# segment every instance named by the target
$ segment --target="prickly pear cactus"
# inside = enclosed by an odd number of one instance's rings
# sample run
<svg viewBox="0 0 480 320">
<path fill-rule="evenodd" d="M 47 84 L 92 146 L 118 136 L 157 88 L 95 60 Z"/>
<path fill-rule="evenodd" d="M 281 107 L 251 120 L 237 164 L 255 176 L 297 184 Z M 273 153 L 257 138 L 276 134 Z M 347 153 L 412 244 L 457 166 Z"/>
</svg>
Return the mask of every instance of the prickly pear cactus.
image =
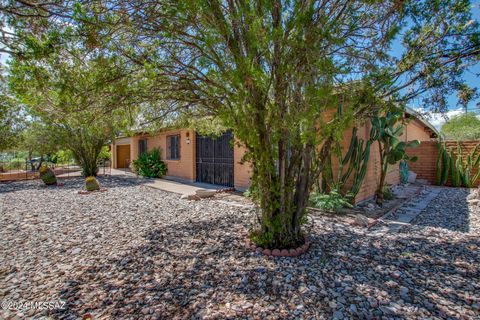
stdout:
<svg viewBox="0 0 480 320">
<path fill-rule="evenodd" d="M 99 184 L 95 177 L 91 176 L 90 176 L 85 179 L 85 187 L 87 191 L 93 191 L 101 189 Z"/>
<path fill-rule="evenodd" d="M 55 185 L 57 184 L 57 180 L 55 174 L 52 169 L 46 166 L 42 166 L 39 171 L 40 175 L 40 177 L 45 184 L 48 185 Z"/>
</svg>

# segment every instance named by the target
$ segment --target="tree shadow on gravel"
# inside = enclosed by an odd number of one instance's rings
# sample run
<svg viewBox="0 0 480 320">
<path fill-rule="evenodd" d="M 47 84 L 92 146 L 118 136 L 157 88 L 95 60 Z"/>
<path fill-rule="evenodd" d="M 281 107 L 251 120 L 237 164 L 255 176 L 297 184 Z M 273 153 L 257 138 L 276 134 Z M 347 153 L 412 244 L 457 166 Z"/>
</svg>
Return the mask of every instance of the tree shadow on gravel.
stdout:
<svg viewBox="0 0 480 320">
<path fill-rule="evenodd" d="M 149 231 L 145 236 L 147 243 L 118 258 L 85 269 L 67 282 L 59 293 L 60 299 L 67 301 L 66 309 L 56 311 L 52 316 L 63 319 L 75 319 L 91 312 L 97 318 L 171 319 L 202 318 L 205 309 L 217 309 L 226 313 L 219 313 L 213 318 L 247 318 L 258 308 L 252 306 L 258 301 L 275 307 L 267 313 L 278 318 L 301 318 L 302 312 L 330 318 L 335 310 L 329 307 L 329 301 L 342 296 L 346 301 L 334 308 L 353 318 L 382 317 L 384 310 L 370 305 L 366 298 L 379 299 L 379 292 L 386 292 L 385 305 L 400 299 L 399 286 L 408 287 L 412 302 L 420 304 L 427 314 L 441 316 L 443 311 L 438 305 L 438 296 L 469 312 L 473 309 L 464 295 L 469 294 L 473 297 L 480 291 L 479 266 L 479 254 L 472 251 L 471 246 L 480 246 L 479 239 L 473 239 L 459 243 L 445 239 L 440 241 L 421 236 L 400 238 L 392 243 L 380 237 L 363 238 L 348 229 L 338 231 L 312 234 L 312 247 L 309 253 L 301 258 L 270 258 L 247 250 L 242 246 L 247 232 L 242 218 L 225 215 L 215 220 L 191 221 Z M 396 318 L 410 318 L 399 310 Z M 385 284 L 389 280 L 398 284 L 390 288 Z M 357 312 L 350 310 L 351 304 L 357 305 Z M 299 305 L 304 305 L 298 314 L 295 308 Z M 398 278 L 393 269 L 402 273 Z M 290 299 L 285 294 L 285 290 L 290 292 Z M 469 261 L 469 267 L 461 264 Z M 231 302 L 230 306 L 225 305 L 226 301 Z M 252 304 L 242 308 L 247 302 Z M 450 288 L 451 292 L 441 291 Z"/>
<path fill-rule="evenodd" d="M 70 177 L 68 178 L 58 178 L 59 185 L 55 186 L 46 186 L 40 179 L 6 182 L 0 182 L 0 194 L 4 194 L 22 191 L 32 191 L 32 192 L 45 190 L 49 190 L 53 191 L 58 190 L 71 190 L 75 189 L 82 190 L 84 186 L 84 178 L 80 177 Z M 137 185 L 143 185 L 149 182 L 147 179 L 142 179 L 134 177 L 101 176 L 96 178 L 98 179 L 102 187 L 110 188 L 117 187 L 129 187 Z"/>
<path fill-rule="evenodd" d="M 452 192 L 454 191 L 460 193 L 459 199 L 453 199 L 445 204 L 445 203 L 441 201 L 437 203 L 437 199 L 442 196 L 444 198 L 448 196 L 440 194 L 440 196 L 432 200 L 432 201 L 426 209 L 429 217 L 428 219 L 422 219 L 423 212 L 419 217 L 419 221 L 415 224 L 422 227 L 432 227 L 445 229 L 460 232 L 470 232 L 470 212 L 467 200 L 467 196 L 470 194 L 470 190 L 465 188 L 444 189 L 442 192 Z"/>
<path fill-rule="evenodd" d="M 474 316 L 478 311 L 474 305 L 475 300 L 479 298 L 480 286 L 480 239 L 473 237 L 466 238 L 460 241 L 454 239 L 405 235 L 392 243 L 387 239 L 372 237 L 370 245 L 360 242 L 352 241 L 351 246 L 360 249 L 355 254 L 347 258 L 352 264 L 345 263 L 343 266 L 353 278 L 355 296 L 369 296 L 375 298 L 380 306 L 373 308 L 369 308 L 368 312 L 363 314 L 366 318 L 373 316 L 388 316 L 407 319 L 416 318 L 421 319 L 433 316 L 452 319 L 462 319 Z M 416 308 L 423 312 L 413 317 L 401 310 Z M 373 290 L 372 294 L 368 295 L 366 290 Z M 457 312 L 450 309 L 457 308 Z"/>
</svg>

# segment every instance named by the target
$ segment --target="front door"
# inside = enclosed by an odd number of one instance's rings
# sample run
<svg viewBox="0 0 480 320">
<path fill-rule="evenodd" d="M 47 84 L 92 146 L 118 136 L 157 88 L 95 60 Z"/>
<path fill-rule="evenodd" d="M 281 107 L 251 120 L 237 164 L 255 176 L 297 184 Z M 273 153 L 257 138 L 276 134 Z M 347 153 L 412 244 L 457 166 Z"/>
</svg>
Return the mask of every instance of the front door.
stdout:
<svg viewBox="0 0 480 320">
<path fill-rule="evenodd" d="M 208 136 L 196 135 L 196 180 L 200 182 L 221 185 L 230 187 L 234 187 L 234 166 L 233 147 L 232 143 L 233 135 L 231 131 L 228 131 L 216 138 L 213 138 Z"/>
<path fill-rule="evenodd" d="M 130 163 L 130 146 L 129 144 L 127 145 L 117 145 L 117 168 L 128 168 L 128 167 Z"/>
</svg>

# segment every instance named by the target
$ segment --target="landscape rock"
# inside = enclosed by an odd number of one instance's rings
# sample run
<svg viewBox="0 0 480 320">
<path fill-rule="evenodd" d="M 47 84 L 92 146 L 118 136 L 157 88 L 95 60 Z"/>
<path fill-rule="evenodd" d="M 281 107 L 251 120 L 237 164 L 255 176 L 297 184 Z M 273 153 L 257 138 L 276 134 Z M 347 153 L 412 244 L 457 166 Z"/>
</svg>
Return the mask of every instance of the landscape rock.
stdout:
<svg viewBox="0 0 480 320">
<path fill-rule="evenodd" d="M 368 227 L 369 223 L 369 219 L 365 216 L 360 214 L 356 214 L 354 220 L 355 225 L 363 227 Z"/>
<path fill-rule="evenodd" d="M 143 186 L 144 179 L 108 177 L 99 177 L 100 183 L 109 190 L 90 197 L 79 196 L 76 192 L 83 187 L 83 178 L 68 179 L 62 188 L 44 188 L 39 180 L 0 184 L 0 295 L 3 300 L 66 301 L 66 309 L 21 311 L 0 310 L 0 319 L 81 319 L 87 312 L 100 319 L 295 319 L 478 319 L 480 294 L 480 210 L 465 200 L 472 190 L 461 188 L 446 188 L 409 224 L 396 233 L 377 234 L 366 229 L 352 226 L 348 217 L 340 215 L 310 216 L 304 228 L 311 242 L 308 253 L 292 258 L 273 258 L 262 253 L 273 254 L 269 249 L 245 247 L 245 240 L 255 215 L 254 209 L 234 206 L 209 198 L 199 201 L 182 201 L 178 195 Z"/>
</svg>

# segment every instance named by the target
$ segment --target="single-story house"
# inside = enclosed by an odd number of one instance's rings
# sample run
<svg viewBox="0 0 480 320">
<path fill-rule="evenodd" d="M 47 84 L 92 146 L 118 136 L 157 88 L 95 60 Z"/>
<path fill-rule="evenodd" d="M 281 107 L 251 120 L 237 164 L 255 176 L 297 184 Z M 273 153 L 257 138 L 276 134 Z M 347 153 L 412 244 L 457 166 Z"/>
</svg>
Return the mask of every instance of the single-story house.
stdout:
<svg viewBox="0 0 480 320">
<path fill-rule="evenodd" d="M 162 156 L 168 167 L 168 172 L 166 178 L 189 182 L 201 182 L 233 187 L 239 190 L 244 190 L 249 187 L 251 171 L 249 164 L 241 162 L 245 151 L 243 147 L 229 143 L 233 138 L 232 132 L 228 131 L 216 139 L 198 134 L 193 129 L 174 129 L 159 132 L 153 135 L 144 133 L 138 133 L 129 137 L 118 137 L 111 145 L 112 159 L 113 168 L 128 168 L 131 161 L 135 160 L 142 152 L 156 148 L 160 148 Z M 437 137 L 438 133 L 434 127 L 412 110 L 406 110 L 405 117 L 409 119 L 402 137 L 406 142 L 417 139 L 421 141 L 427 141 Z M 379 166 L 378 144 L 376 141 L 371 147 L 371 153 L 366 175 L 361 189 L 356 198 L 357 202 L 373 196 L 379 175 L 380 164 Z M 387 178 L 387 184 L 394 185 L 400 182 L 399 166 L 395 166 L 390 169 Z M 357 134 L 359 138 L 369 139 L 370 123 L 366 125 L 358 130 Z M 343 146 L 347 149 L 351 138 L 351 130 L 346 130 Z"/>
</svg>

